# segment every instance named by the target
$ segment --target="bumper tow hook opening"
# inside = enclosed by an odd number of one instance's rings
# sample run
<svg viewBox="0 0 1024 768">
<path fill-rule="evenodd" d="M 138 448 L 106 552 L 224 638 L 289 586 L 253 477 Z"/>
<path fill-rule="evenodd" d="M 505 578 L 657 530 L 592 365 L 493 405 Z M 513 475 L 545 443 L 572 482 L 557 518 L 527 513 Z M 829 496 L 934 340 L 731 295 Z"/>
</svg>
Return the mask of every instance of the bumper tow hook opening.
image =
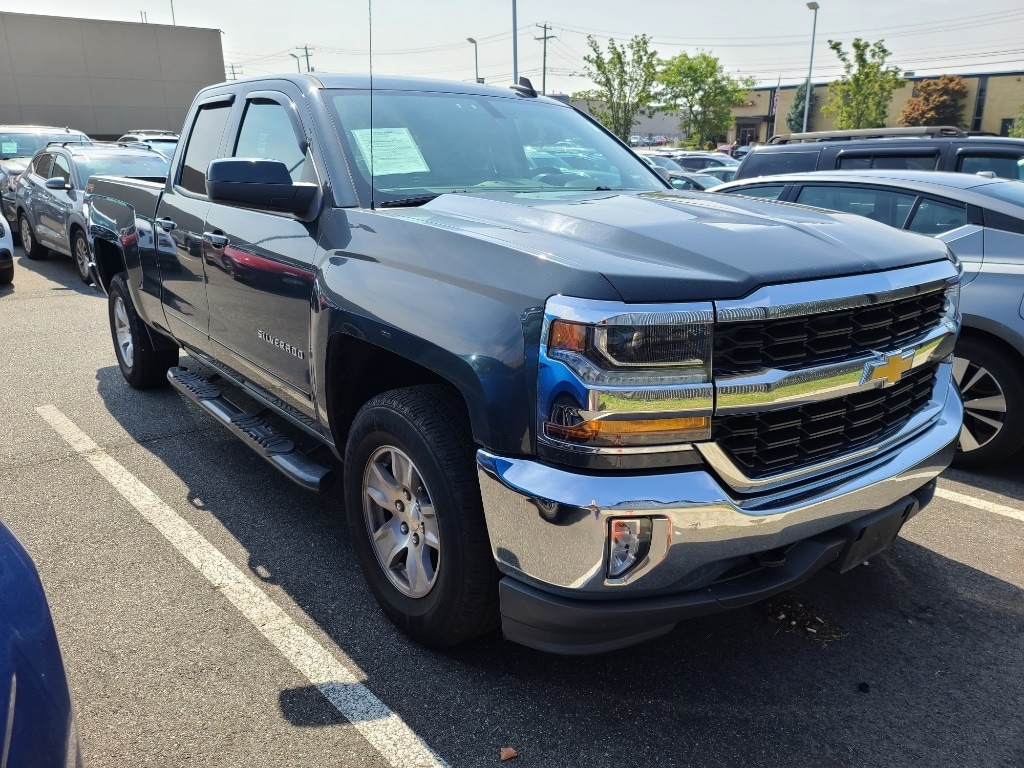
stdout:
<svg viewBox="0 0 1024 768">
<path fill-rule="evenodd" d="M 761 567 L 772 568 L 781 566 L 785 564 L 787 553 L 785 548 L 778 548 L 769 551 L 758 553 L 753 556 L 756 563 Z"/>
</svg>

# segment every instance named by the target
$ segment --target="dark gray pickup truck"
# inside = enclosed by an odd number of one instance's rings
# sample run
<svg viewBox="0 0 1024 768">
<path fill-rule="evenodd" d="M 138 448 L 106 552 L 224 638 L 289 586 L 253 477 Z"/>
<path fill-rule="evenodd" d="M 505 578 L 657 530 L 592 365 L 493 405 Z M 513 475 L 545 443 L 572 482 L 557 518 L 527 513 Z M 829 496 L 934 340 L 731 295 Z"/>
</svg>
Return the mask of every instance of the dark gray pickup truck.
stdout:
<svg viewBox="0 0 1024 768">
<path fill-rule="evenodd" d="M 508 90 L 453 82 L 318 74 L 235 81 L 202 90 L 187 117 L 166 184 L 94 176 L 89 182 L 89 224 L 95 277 L 106 292 L 117 361 L 128 383 L 141 389 L 169 381 L 283 473 L 312 491 L 325 489 L 338 468 L 354 548 L 373 593 L 388 616 L 413 638 L 435 647 L 457 644 L 498 626 L 513 641 L 555 652 L 592 654 L 668 633 L 681 619 L 762 600 L 826 567 L 846 571 L 882 549 L 929 499 L 955 448 L 963 411 L 949 363 L 959 325 L 959 269 L 942 243 L 856 217 L 744 199 L 676 192 L 605 129 L 567 105 L 538 96 L 526 81 Z M 176 367 L 183 348 L 193 368 Z"/>
</svg>

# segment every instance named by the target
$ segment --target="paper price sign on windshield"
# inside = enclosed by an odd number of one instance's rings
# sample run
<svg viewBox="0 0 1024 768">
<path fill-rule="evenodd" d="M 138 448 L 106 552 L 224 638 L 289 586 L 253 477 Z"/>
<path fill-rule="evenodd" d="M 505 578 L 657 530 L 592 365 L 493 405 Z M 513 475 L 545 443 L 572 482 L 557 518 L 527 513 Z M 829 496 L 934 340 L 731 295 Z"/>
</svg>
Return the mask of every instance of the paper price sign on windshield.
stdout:
<svg viewBox="0 0 1024 768">
<path fill-rule="evenodd" d="M 371 167 L 373 176 L 425 172 L 430 170 L 414 139 L 406 127 L 392 128 L 354 129 L 352 133 L 361 154 Z"/>
</svg>

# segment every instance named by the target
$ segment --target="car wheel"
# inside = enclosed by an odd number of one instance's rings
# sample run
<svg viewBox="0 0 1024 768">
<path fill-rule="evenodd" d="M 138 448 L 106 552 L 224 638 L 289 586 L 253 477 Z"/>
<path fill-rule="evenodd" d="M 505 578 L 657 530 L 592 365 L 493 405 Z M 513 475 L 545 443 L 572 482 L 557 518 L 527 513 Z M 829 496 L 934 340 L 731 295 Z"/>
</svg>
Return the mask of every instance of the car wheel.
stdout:
<svg viewBox="0 0 1024 768">
<path fill-rule="evenodd" d="M 955 351 L 953 373 L 964 401 L 964 420 L 954 463 L 958 466 L 975 467 L 1007 458 L 1024 445 L 1024 375 L 1002 348 L 970 337 L 959 339 Z"/>
<path fill-rule="evenodd" d="M 362 407 L 351 425 L 345 455 L 345 506 L 354 549 L 368 584 L 385 613 L 404 632 L 421 643 L 436 648 L 457 645 L 494 628 L 498 624 L 497 571 L 491 553 L 475 469 L 473 443 L 459 403 L 453 394 L 441 387 L 423 386 L 389 391 L 375 397 Z"/>
<path fill-rule="evenodd" d="M 124 273 L 120 273 L 111 280 L 108 298 L 108 310 L 111 331 L 118 363 L 125 380 L 133 387 L 139 389 L 155 388 L 167 384 L 166 371 L 178 363 L 178 349 L 155 349 L 148 332 L 134 308 Z"/>
<path fill-rule="evenodd" d="M 72 251 L 76 266 L 80 277 L 85 284 L 90 284 L 94 281 L 90 270 L 91 256 L 86 237 L 81 230 L 76 230 L 72 240 Z"/>
<path fill-rule="evenodd" d="M 46 257 L 48 250 L 37 241 L 31 225 L 26 215 L 22 212 L 19 216 L 19 232 L 23 248 L 27 257 L 33 260 L 41 259 Z"/>
<path fill-rule="evenodd" d="M 14 267 L 12 263 L 7 268 L 0 270 L 0 285 L 6 285 L 13 282 L 14 272 Z"/>
</svg>

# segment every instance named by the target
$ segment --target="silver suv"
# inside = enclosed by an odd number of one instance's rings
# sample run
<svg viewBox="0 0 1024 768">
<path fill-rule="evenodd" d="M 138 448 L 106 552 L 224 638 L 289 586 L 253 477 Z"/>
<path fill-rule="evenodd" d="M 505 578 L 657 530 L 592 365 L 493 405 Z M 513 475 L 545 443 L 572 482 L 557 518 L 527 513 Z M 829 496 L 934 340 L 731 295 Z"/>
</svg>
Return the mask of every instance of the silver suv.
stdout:
<svg viewBox="0 0 1024 768">
<path fill-rule="evenodd" d="M 14 204 L 22 246 L 29 259 L 43 259 L 50 249 L 74 258 L 81 280 L 88 284 L 92 281 L 90 266 L 91 258 L 83 208 L 87 179 L 94 175 L 122 176 L 165 181 L 170 159 L 159 151 L 140 145 L 130 147 L 116 144 L 93 142 L 53 142 L 37 152 L 32 158 L 27 168 L 18 178 Z"/>
</svg>

